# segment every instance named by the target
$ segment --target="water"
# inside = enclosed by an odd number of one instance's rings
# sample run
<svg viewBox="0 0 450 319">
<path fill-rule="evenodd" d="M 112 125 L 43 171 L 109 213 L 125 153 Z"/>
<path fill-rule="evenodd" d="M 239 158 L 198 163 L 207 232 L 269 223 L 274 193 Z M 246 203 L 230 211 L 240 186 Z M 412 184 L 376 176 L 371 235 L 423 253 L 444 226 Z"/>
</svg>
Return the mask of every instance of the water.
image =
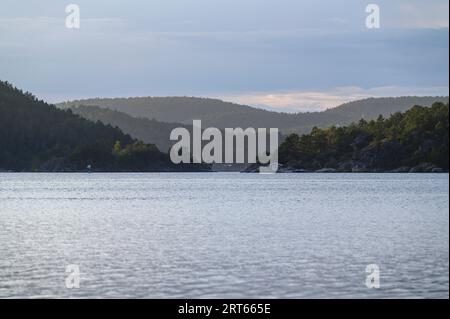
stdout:
<svg viewBox="0 0 450 319">
<path fill-rule="evenodd" d="M 285 174 L 272 175 L 219 173 L 201 174 L 0 174 L 0 297 L 127 298 L 431 298 L 449 298 L 449 175 L 379 174 Z M 380 266 L 380 289 L 368 289 L 365 284 L 367 267 L 370 263 Z M 79 289 L 66 289 L 66 266 L 76 264 L 81 272 Z"/>
</svg>

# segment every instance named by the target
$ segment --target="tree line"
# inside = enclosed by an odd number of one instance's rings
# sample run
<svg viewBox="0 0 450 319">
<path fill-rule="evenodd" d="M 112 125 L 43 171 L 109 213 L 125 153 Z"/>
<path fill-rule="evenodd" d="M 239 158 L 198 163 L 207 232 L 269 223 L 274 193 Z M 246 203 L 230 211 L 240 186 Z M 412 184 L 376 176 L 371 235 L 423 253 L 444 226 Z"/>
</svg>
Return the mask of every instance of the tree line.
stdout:
<svg viewBox="0 0 450 319">
<path fill-rule="evenodd" d="M 380 116 L 375 120 L 368 121 L 364 120 L 342 127 L 334 126 L 324 129 L 315 127 L 310 134 L 300 136 L 296 134 L 290 134 L 280 146 L 279 151 L 280 163 L 294 169 L 317 170 L 328 168 L 343 171 L 385 171 L 389 170 L 406 171 L 449 171 L 449 105 L 438 102 L 429 107 L 416 106 L 403 113 L 396 113 L 387 118 Z"/>
</svg>

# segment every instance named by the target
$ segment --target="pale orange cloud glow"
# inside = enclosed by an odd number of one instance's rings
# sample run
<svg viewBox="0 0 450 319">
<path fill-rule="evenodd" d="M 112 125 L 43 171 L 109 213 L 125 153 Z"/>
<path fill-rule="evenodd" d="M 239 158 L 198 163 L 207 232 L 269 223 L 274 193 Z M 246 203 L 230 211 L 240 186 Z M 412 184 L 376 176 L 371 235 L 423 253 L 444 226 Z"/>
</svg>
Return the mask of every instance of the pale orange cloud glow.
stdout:
<svg viewBox="0 0 450 319">
<path fill-rule="evenodd" d="M 220 96 L 223 100 L 241 104 L 288 112 L 297 112 L 320 111 L 338 106 L 347 102 L 373 97 L 418 96 L 447 96 L 449 91 L 448 87 L 413 88 L 395 87 L 381 87 L 368 89 L 364 89 L 356 87 L 343 87 L 322 91 L 261 92 Z"/>
</svg>

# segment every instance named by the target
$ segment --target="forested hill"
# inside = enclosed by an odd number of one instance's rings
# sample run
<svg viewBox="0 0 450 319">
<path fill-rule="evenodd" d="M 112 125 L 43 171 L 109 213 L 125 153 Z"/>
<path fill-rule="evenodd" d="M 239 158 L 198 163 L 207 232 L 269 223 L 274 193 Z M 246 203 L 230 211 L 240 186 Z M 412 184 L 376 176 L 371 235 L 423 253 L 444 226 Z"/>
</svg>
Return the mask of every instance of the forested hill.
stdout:
<svg viewBox="0 0 450 319">
<path fill-rule="evenodd" d="M 0 171 L 85 171 L 89 164 L 94 171 L 156 171 L 181 170 L 171 163 L 167 155 L 160 152 L 156 146 L 137 141 L 125 134 L 117 128 L 97 122 L 92 122 L 73 114 L 70 110 L 64 111 L 37 99 L 31 94 L 15 88 L 9 83 L 0 81 Z"/>
<path fill-rule="evenodd" d="M 216 127 L 220 128 L 233 127 L 277 127 L 285 133 L 295 132 L 300 134 L 309 133 L 313 127 L 326 127 L 334 125 L 345 125 L 361 119 L 371 120 L 377 118 L 380 114 L 386 117 L 397 112 L 403 112 L 415 105 L 430 106 L 435 102 L 448 103 L 448 97 L 410 97 L 388 98 L 373 98 L 347 103 L 335 108 L 325 111 L 293 114 L 273 112 L 261 109 L 225 102 L 215 99 L 187 97 L 143 97 L 139 98 L 91 99 L 61 103 L 57 106 L 64 108 L 82 105 L 89 106 L 97 106 L 123 112 L 135 117 L 145 118 L 170 123 L 192 124 L 192 119 L 201 119 L 205 127 Z"/>
<path fill-rule="evenodd" d="M 192 125 L 185 125 L 178 123 L 167 123 L 145 118 L 136 118 L 122 112 L 94 106 L 79 106 L 71 108 L 72 112 L 82 117 L 95 122 L 100 121 L 105 124 L 109 124 L 115 127 L 119 127 L 124 133 L 129 134 L 133 137 L 142 141 L 154 144 L 163 152 L 168 152 L 174 143 L 173 141 L 170 141 L 170 135 L 172 130 L 179 127 L 184 127 L 191 131 L 192 129 Z"/>
<path fill-rule="evenodd" d="M 312 171 L 321 170 L 327 172 L 335 171 L 348 172 L 436 172 L 449 171 L 449 104 L 435 103 L 431 108 L 427 107 L 416 106 L 404 113 L 397 113 L 386 119 L 380 116 L 377 120 L 367 121 L 363 120 L 345 127 L 332 127 L 325 129 L 314 128 L 311 134 L 300 136 L 292 133 L 280 146 L 279 151 L 280 163 L 284 165 L 282 170 L 291 171 Z"/>
</svg>

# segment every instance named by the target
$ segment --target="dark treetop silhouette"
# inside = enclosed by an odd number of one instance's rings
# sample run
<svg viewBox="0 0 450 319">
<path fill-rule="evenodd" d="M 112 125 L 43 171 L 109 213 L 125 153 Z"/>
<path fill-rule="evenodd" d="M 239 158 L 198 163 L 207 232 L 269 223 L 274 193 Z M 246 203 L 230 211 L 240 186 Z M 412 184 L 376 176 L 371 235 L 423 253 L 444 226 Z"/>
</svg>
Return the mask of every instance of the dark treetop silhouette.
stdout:
<svg viewBox="0 0 450 319">
<path fill-rule="evenodd" d="M 0 81 L 0 170 L 13 171 L 85 171 L 90 164 L 92 171 L 160 171 L 209 170 L 209 166 L 203 165 L 174 165 L 170 160 L 168 155 L 159 151 L 156 146 L 138 141 L 123 133 L 120 129 L 98 122 L 92 122 L 73 114 L 71 110 L 62 110 L 37 99 L 30 93 L 21 91 L 8 83 Z"/>
</svg>

